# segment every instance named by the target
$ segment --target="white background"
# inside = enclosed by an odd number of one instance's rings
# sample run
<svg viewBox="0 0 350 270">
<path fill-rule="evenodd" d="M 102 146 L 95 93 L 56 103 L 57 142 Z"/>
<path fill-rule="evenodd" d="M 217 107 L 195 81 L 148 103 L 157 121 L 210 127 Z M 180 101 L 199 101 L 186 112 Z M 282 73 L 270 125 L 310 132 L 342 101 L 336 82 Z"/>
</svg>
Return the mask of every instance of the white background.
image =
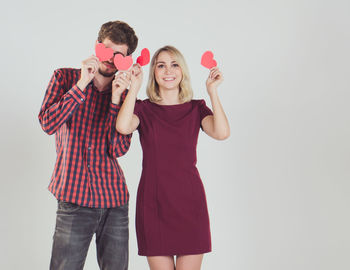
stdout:
<svg viewBox="0 0 350 270">
<path fill-rule="evenodd" d="M 350 270 L 350 216 L 349 212 L 350 170 L 350 127 L 350 87 L 350 1 L 335 0 L 195 1 L 62 1 L 8 1 L 1 4 L 0 19 L 1 41 L 1 88 L 0 93 L 1 135 L 1 214 L 0 269 L 48 269 L 55 222 L 56 200 L 47 190 L 55 160 L 54 137 L 46 135 L 41 129 L 37 117 L 47 85 L 54 69 L 62 67 L 80 67 L 80 63 L 94 52 L 94 43 L 101 25 L 110 20 L 124 20 L 134 28 L 139 38 L 139 45 L 134 56 L 138 56 L 142 48 L 148 47 L 152 53 L 163 45 L 174 45 L 183 53 L 189 66 L 196 98 L 205 98 L 210 107 L 210 102 L 204 86 L 208 71 L 199 64 L 202 53 L 208 49 L 213 51 L 226 79 L 218 91 L 231 125 L 231 137 L 225 141 L 215 141 L 201 132 L 198 144 L 198 167 L 206 189 L 212 232 L 213 252 L 204 256 L 203 269 L 276 270 Z M 130 193 L 130 258 L 129 269 L 148 269 L 146 258 L 138 256 L 134 222 L 136 192 L 141 170 L 142 153 L 136 132 L 130 150 L 120 161 L 126 177 Z M 95 246 L 92 241 L 84 269 L 97 269 Z M 149 72 L 146 67 L 144 85 L 139 98 L 145 98 L 145 87 Z"/>
</svg>

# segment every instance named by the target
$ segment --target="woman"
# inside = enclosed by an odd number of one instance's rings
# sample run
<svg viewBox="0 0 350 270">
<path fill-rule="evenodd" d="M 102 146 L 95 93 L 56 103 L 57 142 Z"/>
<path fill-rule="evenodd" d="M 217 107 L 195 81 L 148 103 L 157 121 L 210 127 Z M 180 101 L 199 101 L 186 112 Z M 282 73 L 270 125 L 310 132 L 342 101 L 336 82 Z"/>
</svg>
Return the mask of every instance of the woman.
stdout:
<svg viewBox="0 0 350 270">
<path fill-rule="evenodd" d="M 187 66 L 183 57 L 177 49 L 171 46 L 167 46 L 158 50 L 152 58 L 147 93 L 149 99 L 136 101 L 137 94 L 141 86 L 143 74 L 140 66 L 135 66 L 130 74 L 131 80 L 130 88 L 118 115 L 116 127 L 121 134 L 129 134 L 138 129 L 143 152 L 143 168 L 137 196 L 136 225 L 139 255 L 146 256 L 151 270 L 159 269 L 163 270 L 200 269 L 202 260 L 203 254 L 211 251 L 210 226 L 204 189 L 196 165 L 196 145 L 200 127 L 210 136 L 219 140 L 226 139 L 229 135 L 229 125 L 218 96 L 217 87 L 224 79 L 218 68 L 211 69 L 206 84 L 213 108 L 214 113 L 207 107 L 204 100 L 192 100 L 193 95 Z M 173 257 L 176 256 L 176 268 Z M 127 80 L 128 76 L 120 80 Z"/>
</svg>

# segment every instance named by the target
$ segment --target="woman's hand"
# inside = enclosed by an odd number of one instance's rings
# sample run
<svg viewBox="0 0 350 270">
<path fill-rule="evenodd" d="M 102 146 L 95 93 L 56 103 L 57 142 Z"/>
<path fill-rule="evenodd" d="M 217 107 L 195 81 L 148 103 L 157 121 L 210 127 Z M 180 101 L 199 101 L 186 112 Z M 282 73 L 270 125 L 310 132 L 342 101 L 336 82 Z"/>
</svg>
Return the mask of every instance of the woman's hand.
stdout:
<svg viewBox="0 0 350 270">
<path fill-rule="evenodd" d="M 141 66 L 138 64 L 134 64 L 131 70 L 131 81 L 130 90 L 132 91 L 136 91 L 138 92 L 141 87 L 143 78 L 143 74 Z"/>
<path fill-rule="evenodd" d="M 134 113 L 135 104 L 137 97 L 137 95 L 142 83 L 143 75 L 141 67 L 139 64 L 134 64 L 130 72 L 130 76 L 131 82 L 129 90 L 125 99 L 121 107 L 117 117 L 116 125 L 116 129 L 119 133 L 124 134 L 130 134 L 137 129 L 140 122 L 139 118 Z"/>
<path fill-rule="evenodd" d="M 206 85 L 208 93 L 210 94 L 216 90 L 217 90 L 217 88 L 222 82 L 224 78 L 222 73 L 219 69 L 218 67 L 213 67 L 210 71 L 209 75 L 206 81 Z"/>
<path fill-rule="evenodd" d="M 226 116 L 218 96 L 217 92 L 217 88 L 223 80 L 223 76 L 220 70 L 216 66 L 210 70 L 209 76 L 206 82 L 207 90 L 212 104 L 213 112 L 213 116 L 209 115 L 204 118 L 201 123 L 203 129 L 205 133 L 206 133 L 213 138 L 218 140 L 222 140 L 227 139 L 230 135 L 230 127 Z"/>
<path fill-rule="evenodd" d="M 118 72 L 118 74 L 117 74 L 112 82 L 112 103 L 117 104 L 119 104 L 121 95 L 128 87 L 130 85 L 131 77 L 130 71 L 126 72 Z"/>
</svg>

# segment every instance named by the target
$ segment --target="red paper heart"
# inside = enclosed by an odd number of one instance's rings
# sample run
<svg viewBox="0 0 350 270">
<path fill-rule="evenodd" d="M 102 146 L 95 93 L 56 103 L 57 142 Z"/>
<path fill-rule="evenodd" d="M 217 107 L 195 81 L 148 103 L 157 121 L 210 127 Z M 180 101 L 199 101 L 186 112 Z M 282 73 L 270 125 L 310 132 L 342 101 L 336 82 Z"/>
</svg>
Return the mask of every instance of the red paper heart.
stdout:
<svg viewBox="0 0 350 270">
<path fill-rule="evenodd" d="M 116 54 L 114 58 L 114 64 L 118 70 L 122 70 L 125 71 L 129 69 L 132 65 L 133 64 L 133 60 L 131 56 L 127 56 L 125 57 L 121 54 Z"/>
<path fill-rule="evenodd" d="M 217 62 L 213 59 L 214 56 L 212 52 L 210 51 L 206 51 L 202 56 L 201 61 L 201 65 L 202 65 L 207 68 L 210 69 L 217 66 Z"/>
<path fill-rule="evenodd" d="M 143 66 L 147 65 L 150 61 L 150 53 L 148 49 L 146 48 L 144 48 L 141 52 L 141 57 L 140 55 L 137 59 L 137 63 L 138 63 L 142 66 Z"/>
<path fill-rule="evenodd" d="M 99 59 L 102 63 L 102 61 L 106 61 L 112 58 L 114 53 L 113 50 L 114 49 L 108 48 L 107 49 L 103 43 L 97 43 L 95 47 L 95 51 L 96 55 Z"/>
</svg>

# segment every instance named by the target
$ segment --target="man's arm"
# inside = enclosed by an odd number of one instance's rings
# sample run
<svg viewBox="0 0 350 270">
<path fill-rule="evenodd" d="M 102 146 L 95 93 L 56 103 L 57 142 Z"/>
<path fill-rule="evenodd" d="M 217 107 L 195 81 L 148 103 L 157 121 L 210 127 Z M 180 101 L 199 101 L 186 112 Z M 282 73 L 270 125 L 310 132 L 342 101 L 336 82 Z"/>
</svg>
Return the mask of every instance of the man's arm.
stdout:
<svg viewBox="0 0 350 270">
<path fill-rule="evenodd" d="M 83 103 L 86 97 L 84 92 L 82 91 L 75 85 L 67 91 L 64 84 L 64 75 L 62 70 L 56 70 L 52 76 L 48 86 L 46 92 L 38 117 L 40 123 L 43 130 L 50 135 L 55 133 L 72 115 L 79 105 Z"/>
<path fill-rule="evenodd" d="M 55 133 L 73 114 L 81 103 L 85 102 L 86 96 L 84 92 L 86 87 L 94 77 L 98 69 L 98 59 L 96 56 L 92 56 L 82 62 L 81 75 L 79 81 L 70 89 L 66 89 L 65 83 L 65 77 L 64 70 L 60 69 L 55 71 L 49 83 L 38 117 L 43 130 L 50 135 Z"/>
</svg>

